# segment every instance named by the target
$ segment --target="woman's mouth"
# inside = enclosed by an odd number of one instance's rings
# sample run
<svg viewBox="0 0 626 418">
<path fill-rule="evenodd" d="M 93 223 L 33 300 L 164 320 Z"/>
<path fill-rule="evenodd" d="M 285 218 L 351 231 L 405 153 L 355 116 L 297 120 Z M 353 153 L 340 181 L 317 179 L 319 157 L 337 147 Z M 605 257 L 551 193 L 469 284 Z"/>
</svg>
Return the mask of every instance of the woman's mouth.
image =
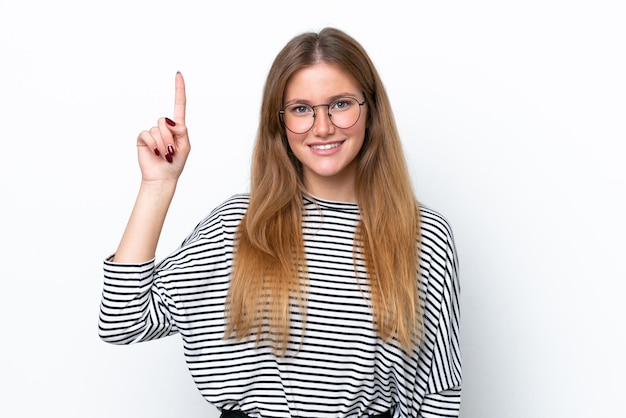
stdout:
<svg viewBox="0 0 626 418">
<path fill-rule="evenodd" d="M 339 147 L 343 142 L 342 140 L 341 142 L 337 142 L 325 144 L 321 144 L 309 145 L 309 147 L 315 150 L 321 150 L 321 151 L 333 149 Z"/>
</svg>

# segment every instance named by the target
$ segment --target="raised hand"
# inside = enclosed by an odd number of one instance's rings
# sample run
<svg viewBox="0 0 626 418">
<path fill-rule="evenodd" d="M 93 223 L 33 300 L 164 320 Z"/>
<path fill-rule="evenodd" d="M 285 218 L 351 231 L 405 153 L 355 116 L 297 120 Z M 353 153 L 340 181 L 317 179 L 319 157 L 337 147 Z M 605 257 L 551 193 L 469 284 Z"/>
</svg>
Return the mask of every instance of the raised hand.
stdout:
<svg viewBox="0 0 626 418">
<path fill-rule="evenodd" d="M 142 174 L 142 180 L 138 195 L 129 220 L 113 260 L 117 262 L 125 262 L 129 263 L 144 262 L 154 257 L 160 234 L 169 206 L 174 195 L 178 179 L 183 169 L 190 150 L 190 145 L 185 120 L 186 101 L 184 80 L 181 74 L 177 72 L 175 83 L 175 102 L 173 120 L 165 117 L 160 118 L 156 126 L 139 134 L 137 141 L 139 162 Z"/>
<path fill-rule="evenodd" d="M 173 119 L 163 117 L 158 120 L 157 125 L 140 133 L 137 139 L 138 157 L 143 181 L 147 182 L 160 181 L 176 181 L 182 172 L 190 150 L 190 143 L 185 122 L 186 102 L 185 84 L 182 74 L 178 72 L 175 79 L 175 101 Z"/>
</svg>

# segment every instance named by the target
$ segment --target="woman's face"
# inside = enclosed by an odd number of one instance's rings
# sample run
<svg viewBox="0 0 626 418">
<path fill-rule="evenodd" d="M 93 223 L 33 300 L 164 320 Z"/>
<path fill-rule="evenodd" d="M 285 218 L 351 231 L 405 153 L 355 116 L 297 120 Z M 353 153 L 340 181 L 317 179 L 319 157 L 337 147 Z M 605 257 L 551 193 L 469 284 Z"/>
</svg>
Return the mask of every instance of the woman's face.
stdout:
<svg viewBox="0 0 626 418">
<path fill-rule="evenodd" d="M 356 158 L 363 144 L 366 130 L 367 107 L 356 104 L 360 111 L 360 116 L 355 124 L 346 128 L 339 128 L 332 123 L 328 115 L 328 106 L 314 106 L 315 118 L 311 116 L 310 107 L 306 116 L 307 108 L 298 106 L 293 110 L 303 120 L 314 121 L 310 131 L 299 134 L 286 129 L 289 146 L 296 157 L 302 164 L 304 184 L 308 192 L 318 197 L 333 200 L 345 200 L 354 201 L 354 184 L 357 162 Z M 360 104 L 364 101 L 363 95 L 353 78 L 343 71 L 328 63 L 318 63 L 300 70 L 293 74 L 286 87 L 284 99 L 284 107 L 294 103 L 312 106 L 323 104 L 335 103 L 329 111 L 335 114 L 335 122 L 340 121 L 342 111 L 347 108 L 347 102 L 335 101 L 340 98 L 355 97 Z"/>
</svg>

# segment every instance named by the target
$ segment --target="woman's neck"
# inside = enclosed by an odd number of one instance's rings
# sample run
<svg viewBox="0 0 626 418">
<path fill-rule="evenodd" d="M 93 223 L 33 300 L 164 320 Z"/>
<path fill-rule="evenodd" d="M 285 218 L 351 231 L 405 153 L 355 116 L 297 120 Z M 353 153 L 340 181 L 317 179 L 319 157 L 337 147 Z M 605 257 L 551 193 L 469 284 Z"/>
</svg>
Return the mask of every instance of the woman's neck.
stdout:
<svg viewBox="0 0 626 418">
<path fill-rule="evenodd" d="M 357 203 L 355 188 L 354 175 L 346 176 L 334 176 L 331 178 L 323 177 L 312 175 L 304 176 L 304 185 L 307 192 L 314 196 L 325 200 L 341 202 Z"/>
</svg>

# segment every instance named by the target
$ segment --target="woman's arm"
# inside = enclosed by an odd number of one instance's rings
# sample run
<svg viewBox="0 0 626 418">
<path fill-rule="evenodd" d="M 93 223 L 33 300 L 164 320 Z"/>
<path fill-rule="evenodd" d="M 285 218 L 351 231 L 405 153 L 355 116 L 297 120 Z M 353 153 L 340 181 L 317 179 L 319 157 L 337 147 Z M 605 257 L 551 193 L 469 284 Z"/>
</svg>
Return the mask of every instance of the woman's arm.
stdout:
<svg viewBox="0 0 626 418">
<path fill-rule="evenodd" d="M 175 81 L 175 103 L 173 120 L 166 118 L 160 118 L 156 126 L 146 131 L 142 131 L 137 138 L 138 156 L 142 177 L 140 189 L 133 209 L 124 233 L 112 261 L 119 263 L 142 263 L 154 258 L 159 237 L 180 176 L 190 151 L 190 145 L 185 121 L 186 101 L 185 84 L 181 73 L 177 73 Z"/>
<path fill-rule="evenodd" d="M 439 307 L 434 340 L 433 354 L 427 390 L 419 412 L 419 418 L 429 418 L 458 417 L 460 412 L 462 384 L 462 363 L 460 341 L 460 293 L 459 266 L 458 257 L 452 231 L 447 221 L 439 216 L 439 238 L 443 244 L 440 248 L 438 262 L 441 275 L 437 274 L 438 279 L 433 291 L 438 295 L 437 299 Z M 435 224 L 433 216 L 430 224 Z M 436 228 L 431 225 L 431 232 Z"/>
</svg>

